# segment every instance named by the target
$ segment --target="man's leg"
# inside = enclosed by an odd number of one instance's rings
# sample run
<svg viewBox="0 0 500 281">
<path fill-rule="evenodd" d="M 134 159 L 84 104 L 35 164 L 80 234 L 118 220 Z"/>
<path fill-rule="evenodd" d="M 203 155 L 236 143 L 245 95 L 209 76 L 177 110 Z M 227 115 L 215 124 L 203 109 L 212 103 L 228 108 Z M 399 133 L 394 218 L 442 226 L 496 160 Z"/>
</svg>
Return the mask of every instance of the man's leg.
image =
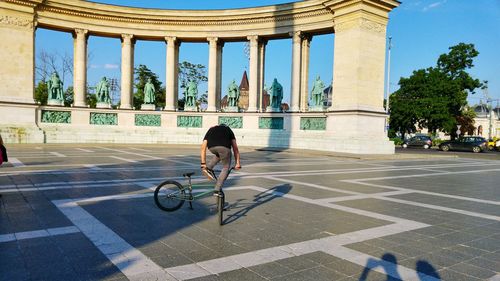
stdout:
<svg viewBox="0 0 500 281">
<path fill-rule="evenodd" d="M 231 163 L 231 151 L 229 148 L 222 146 L 211 147 L 210 151 L 216 155 L 218 155 L 218 157 L 222 163 L 223 166 L 221 171 L 217 179 L 217 180 L 215 187 L 215 191 L 220 191 L 225 181 L 228 176 Z M 209 167 L 208 164 L 207 167 Z"/>
</svg>

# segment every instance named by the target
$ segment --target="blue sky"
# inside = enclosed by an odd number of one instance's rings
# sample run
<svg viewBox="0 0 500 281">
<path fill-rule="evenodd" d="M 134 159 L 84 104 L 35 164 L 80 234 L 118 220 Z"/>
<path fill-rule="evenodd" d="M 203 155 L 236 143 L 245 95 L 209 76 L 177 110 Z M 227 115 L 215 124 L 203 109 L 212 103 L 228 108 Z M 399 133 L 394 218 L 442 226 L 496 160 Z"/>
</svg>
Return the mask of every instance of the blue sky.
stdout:
<svg viewBox="0 0 500 281">
<path fill-rule="evenodd" d="M 498 50 L 500 46 L 500 0 L 407 0 L 391 12 L 387 35 L 392 37 L 390 82 L 392 92 L 398 88 L 397 84 L 400 77 L 408 77 L 414 70 L 434 66 L 440 54 L 447 53 L 449 47 L 461 42 L 474 44 L 480 54 L 474 61 L 475 67 L 469 71 L 476 78 L 489 81 L 488 94 L 495 99 L 500 99 L 500 54 Z M 90 36 L 88 48 L 92 58 L 89 62 L 88 80 L 91 85 L 97 84 L 102 76 L 120 79 L 120 64 L 121 48 L 119 39 Z M 236 8 L 269 5 L 290 2 L 281 0 L 240 0 L 236 1 L 218 0 L 205 1 L 199 0 L 166 1 L 162 0 L 101 0 L 94 2 L 149 8 L 174 9 L 213 9 Z M 265 83 L 269 85 L 275 77 L 283 85 L 285 96 L 283 101 L 289 102 L 291 67 L 291 39 L 271 40 L 266 49 Z M 333 74 L 333 56 L 334 34 L 314 36 L 311 45 L 309 89 L 316 76 L 320 75 L 325 84 L 331 83 Z M 248 70 L 248 59 L 244 51 L 245 43 L 226 43 L 224 47 L 222 87 L 224 96 L 227 86 L 233 78 L 239 83 L 244 70 Z M 165 82 L 165 68 L 166 46 L 165 42 L 137 41 L 135 48 L 135 65 L 143 64 L 159 75 L 160 81 Z M 42 29 L 38 29 L 36 35 L 36 51 L 44 50 L 50 53 L 73 54 L 73 42 L 70 34 Z M 180 50 L 180 61 L 186 61 L 208 65 L 208 43 L 182 43 Z M 480 91 L 469 97 L 469 103 L 477 103 L 485 98 Z M 65 86 L 72 85 L 72 77 L 66 77 Z M 207 84 L 198 85 L 200 92 L 205 92 Z"/>
</svg>

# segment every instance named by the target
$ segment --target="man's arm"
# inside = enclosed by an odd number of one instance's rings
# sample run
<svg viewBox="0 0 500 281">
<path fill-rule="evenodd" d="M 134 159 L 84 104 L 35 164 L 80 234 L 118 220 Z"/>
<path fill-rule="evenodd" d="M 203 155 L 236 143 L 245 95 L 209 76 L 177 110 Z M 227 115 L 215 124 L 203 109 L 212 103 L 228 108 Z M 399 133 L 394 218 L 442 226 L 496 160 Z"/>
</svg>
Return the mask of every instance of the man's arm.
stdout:
<svg viewBox="0 0 500 281">
<path fill-rule="evenodd" d="M 235 159 L 236 163 L 235 165 L 235 169 L 241 169 L 240 159 L 240 155 L 238 147 L 236 141 L 236 139 L 232 139 L 232 144 L 233 152 Z"/>
<path fill-rule="evenodd" d="M 208 143 L 206 139 L 204 140 L 203 141 L 201 147 L 200 155 L 201 161 L 201 168 L 206 168 L 206 153 L 207 145 Z"/>
</svg>

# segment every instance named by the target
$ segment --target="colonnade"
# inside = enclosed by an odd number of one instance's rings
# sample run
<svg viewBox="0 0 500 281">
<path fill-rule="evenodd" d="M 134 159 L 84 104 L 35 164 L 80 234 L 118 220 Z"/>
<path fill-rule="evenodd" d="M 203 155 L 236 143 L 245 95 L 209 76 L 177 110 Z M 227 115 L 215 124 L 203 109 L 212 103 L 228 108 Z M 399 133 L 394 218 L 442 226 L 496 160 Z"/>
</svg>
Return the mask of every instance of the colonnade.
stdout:
<svg viewBox="0 0 500 281">
<path fill-rule="evenodd" d="M 292 38 L 292 63 L 290 103 L 290 112 L 307 112 L 308 90 L 309 49 L 312 36 L 298 31 L 290 34 Z M 261 112 L 266 109 L 262 107 L 265 61 L 265 52 L 268 39 L 254 35 L 246 37 L 250 45 L 249 68 L 249 101 L 248 112 Z M 221 93 L 222 87 L 221 83 L 222 73 L 222 56 L 224 41 L 217 37 L 207 37 L 209 48 L 208 59 L 208 102 L 207 111 L 215 112 L 220 110 Z M 75 29 L 73 33 L 74 41 L 74 107 L 86 107 L 85 97 L 86 91 L 87 44 L 89 35 L 87 30 Z M 135 36 L 130 34 L 121 34 L 121 92 L 120 109 L 132 109 L 134 69 L 134 56 Z M 177 108 L 178 92 L 178 67 L 179 49 L 182 42 L 174 36 L 164 36 L 166 47 L 166 100 L 164 110 L 173 111 Z"/>
</svg>

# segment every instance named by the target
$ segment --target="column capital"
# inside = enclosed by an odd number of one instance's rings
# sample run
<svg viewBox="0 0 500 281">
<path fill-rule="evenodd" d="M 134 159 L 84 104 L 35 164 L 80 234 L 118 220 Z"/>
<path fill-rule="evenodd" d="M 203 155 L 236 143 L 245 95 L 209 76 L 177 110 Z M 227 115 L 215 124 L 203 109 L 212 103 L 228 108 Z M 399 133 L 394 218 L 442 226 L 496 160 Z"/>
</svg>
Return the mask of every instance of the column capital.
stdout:
<svg viewBox="0 0 500 281">
<path fill-rule="evenodd" d="M 177 37 L 173 36 L 165 36 L 164 39 L 167 43 L 168 44 L 173 44 L 177 42 Z"/>
<path fill-rule="evenodd" d="M 292 36 L 292 39 L 294 43 L 298 43 L 302 39 L 303 35 L 302 31 L 292 31 L 294 32 L 289 32 L 289 35 Z"/>
<path fill-rule="evenodd" d="M 82 29 L 76 28 L 78 29 L 74 29 L 73 35 L 78 37 L 79 36 L 83 36 L 87 37 L 88 35 L 88 30 L 86 29 Z"/>
<path fill-rule="evenodd" d="M 247 36 L 247 39 L 250 41 L 256 41 L 260 38 L 259 37 L 258 35 L 251 35 Z"/>
<path fill-rule="evenodd" d="M 210 43 L 214 42 L 212 43 L 217 43 L 217 42 L 219 38 L 217 37 L 207 37 L 207 41 Z"/>
<path fill-rule="evenodd" d="M 130 34 L 121 34 L 121 39 L 122 43 L 129 44 L 134 44 L 135 42 L 135 40 L 134 35 Z"/>
</svg>

